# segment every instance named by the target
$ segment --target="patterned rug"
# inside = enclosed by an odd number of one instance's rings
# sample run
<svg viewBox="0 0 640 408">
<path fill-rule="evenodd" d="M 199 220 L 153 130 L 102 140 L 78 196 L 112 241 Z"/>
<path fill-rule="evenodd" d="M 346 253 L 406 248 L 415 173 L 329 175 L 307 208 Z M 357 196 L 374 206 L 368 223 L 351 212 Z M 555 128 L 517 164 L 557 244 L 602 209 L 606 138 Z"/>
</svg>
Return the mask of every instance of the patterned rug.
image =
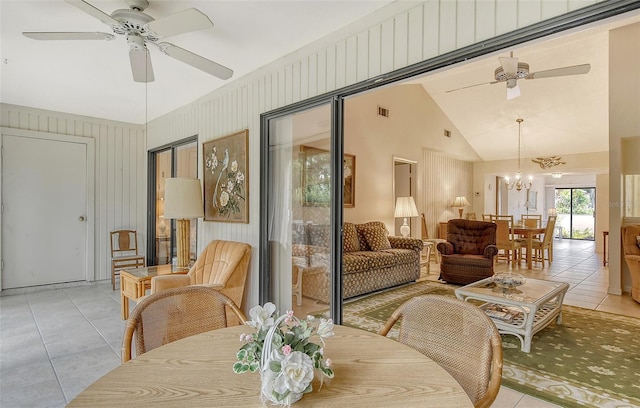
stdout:
<svg viewBox="0 0 640 408">
<path fill-rule="evenodd" d="M 640 407 L 640 320 L 623 316 L 563 305 L 563 325 L 553 323 L 533 337 L 531 353 L 520 352 L 520 342 L 515 336 L 503 335 L 504 364 L 502 385 L 564 407 Z M 345 302 L 344 324 L 376 333 L 395 309 L 409 298 L 424 294 L 453 295 L 454 285 L 423 281 L 396 289 Z M 389 337 L 397 338 L 397 327 L 389 332 Z"/>
</svg>

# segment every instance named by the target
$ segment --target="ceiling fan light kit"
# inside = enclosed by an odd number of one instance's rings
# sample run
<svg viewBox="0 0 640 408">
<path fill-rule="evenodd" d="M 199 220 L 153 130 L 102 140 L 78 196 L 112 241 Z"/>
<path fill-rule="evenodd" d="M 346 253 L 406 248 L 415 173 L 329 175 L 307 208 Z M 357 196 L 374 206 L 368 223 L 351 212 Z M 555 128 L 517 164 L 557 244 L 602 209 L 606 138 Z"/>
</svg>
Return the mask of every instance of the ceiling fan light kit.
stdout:
<svg viewBox="0 0 640 408">
<path fill-rule="evenodd" d="M 120 9 L 113 11 L 110 16 L 84 0 L 64 0 L 109 26 L 115 34 L 125 36 L 130 49 L 129 54 L 133 77 L 135 82 L 154 82 L 154 78 L 150 55 L 147 45 L 152 44 L 157 45 L 162 53 L 209 74 L 225 80 L 231 78 L 233 70 L 187 50 L 165 42 L 158 44 L 159 40 L 166 37 L 213 27 L 213 22 L 204 14 L 193 7 L 171 15 L 156 19 L 143 12 L 149 5 L 148 0 L 126 0 L 130 9 Z M 111 34 L 98 32 L 23 32 L 24 36 L 37 40 L 112 40 L 116 37 Z"/>
</svg>

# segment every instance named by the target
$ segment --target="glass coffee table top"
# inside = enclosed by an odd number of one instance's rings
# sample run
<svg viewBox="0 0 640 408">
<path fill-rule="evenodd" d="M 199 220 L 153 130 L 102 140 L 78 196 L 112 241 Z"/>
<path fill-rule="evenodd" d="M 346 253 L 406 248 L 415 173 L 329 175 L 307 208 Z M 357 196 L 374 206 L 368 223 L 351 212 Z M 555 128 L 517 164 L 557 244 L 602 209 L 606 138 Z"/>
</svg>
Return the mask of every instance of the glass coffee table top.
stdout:
<svg viewBox="0 0 640 408">
<path fill-rule="evenodd" d="M 170 264 L 162 265 L 152 266 L 141 268 L 137 268 L 124 270 L 126 273 L 137 278 L 150 278 L 154 276 L 161 275 L 165 275 L 175 273 L 179 273 L 183 274 L 188 272 L 190 268 L 186 267 L 181 268 L 179 267 L 174 267 Z"/>
</svg>

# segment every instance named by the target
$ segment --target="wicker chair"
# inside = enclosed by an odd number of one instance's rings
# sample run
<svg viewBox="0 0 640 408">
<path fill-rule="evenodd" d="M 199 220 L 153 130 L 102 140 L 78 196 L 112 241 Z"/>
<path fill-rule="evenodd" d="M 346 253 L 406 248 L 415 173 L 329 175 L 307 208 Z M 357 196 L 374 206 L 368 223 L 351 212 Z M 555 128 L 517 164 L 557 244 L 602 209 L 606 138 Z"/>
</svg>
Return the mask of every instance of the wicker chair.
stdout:
<svg viewBox="0 0 640 408">
<path fill-rule="evenodd" d="M 498 252 L 496 245 L 496 224 L 491 222 L 456 219 L 448 221 L 447 228 L 447 241 L 438 243 L 437 248 L 441 255 L 441 268 L 440 279 L 450 283 L 468 284 L 494 275 L 494 258 Z"/>
<path fill-rule="evenodd" d="M 151 294 L 172 288 L 190 285 L 205 285 L 219 290 L 230 298 L 238 307 L 242 308 L 245 285 L 251 254 L 251 246 L 245 243 L 232 241 L 212 240 L 198 257 L 194 265 L 187 274 L 182 275 L 178 274 L 154 276 L 151 280 Z M 228 319 L 233 320 L 233 314 L 229 312 Z"/>
<path fill-rule="evenodd" d="M 132 358 L 132 342 L 135 337 L 135 345 L 136 355 L 140 355 L 162 345 L 193 335 L 228 326 L 226 310 L 231 310 L 242 323 L 246 323 L 246 318 L 231 299 L 222 293 L 209 287 L 201 286 L 185 286 L 164 291 L 145 297 L 136 307 L 126 323 L 123 340 L 121 357 L 123 364 Z"/>
<path fill-rule="evenodd" d="M 410 299 L 393 312 L 379 333 L 385 337 L 395 323 L 402 317 L 398 340 L 424 354 L 433 360 L 446 370 L 458 381 L 469 397 L 475 407 L 490 407 L 499 392 L 502 377 L 503 355 L 501 337 L 494 323 L 478 308 L 472 304 L 448 296 L 432 295 L 425 295 Z"/>
<path fill-rule="evenodd" d="M 622 241 L 624 253 L 624 258 L 629 269 L 630 273 L 632 289 L 631 290 L 632 297 L 635 301 L 640 303 L 640 237 L 640 224 L 622 227 Z"/>
</svg>

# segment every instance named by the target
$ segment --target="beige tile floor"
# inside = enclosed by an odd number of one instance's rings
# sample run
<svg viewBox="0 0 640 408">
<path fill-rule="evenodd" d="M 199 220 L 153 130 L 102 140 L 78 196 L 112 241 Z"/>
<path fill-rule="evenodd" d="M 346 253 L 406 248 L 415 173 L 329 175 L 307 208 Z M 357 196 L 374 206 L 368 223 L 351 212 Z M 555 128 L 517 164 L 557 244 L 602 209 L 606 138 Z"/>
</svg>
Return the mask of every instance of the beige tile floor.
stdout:
<svg viewBox="0 0 640 408">
<path fill-rule="evenodd" d="M 21 293 L 5 290 L 0 297 L 0 408 L 25 407 L 63 407 L 87 386 L 120 364 L 120 351 L 124 323 L 120 318 L 120 296 L 118 291 L 112 291 L 109 281 Z M 539 265 L 529 272 L 524 268 L 514 268 L 526 276 L 544 279 L 565 280 L 572 284 L 564 303 L 587 308 L 640 317 L 640 305 L 627 296 L 607 295 L 608 268 L 602 266 L 601 255 L 594 254 L 594 243 L 564 240 L 556 243 L 554 265 L 543 269 Z M 506 408 L 552 407 L 553 405 L 507 388 L 503 386 L 493 407 Z M 439 265 L 432 261 L 430 279 L 437 279 Z M 503 262 L 495 269 L 504 270 L 508 268 Z"/>
</svg>

